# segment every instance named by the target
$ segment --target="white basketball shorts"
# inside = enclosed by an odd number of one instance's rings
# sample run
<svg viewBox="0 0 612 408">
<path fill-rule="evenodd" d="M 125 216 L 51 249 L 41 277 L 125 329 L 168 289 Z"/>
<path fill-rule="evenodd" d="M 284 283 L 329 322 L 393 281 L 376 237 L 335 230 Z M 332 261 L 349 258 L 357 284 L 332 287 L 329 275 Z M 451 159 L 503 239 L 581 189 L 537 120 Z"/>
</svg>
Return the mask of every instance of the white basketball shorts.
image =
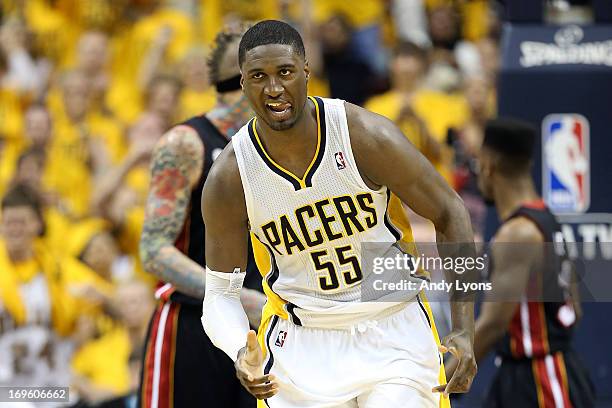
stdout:
<svg viewBox="0 0 612 408">
<path fill-rule="evenodd" d="M 286 408 L 427 408 L 450 407 L 448 399 L 430 390 L 445 381 L 442 360 L 437 347 L 439 342 L 429 306 L 416 298 L 402 310 L 377 321 L 363 322 L 352 331 L 309 328 L 297 325 L 273 315 L 263 326 L 264 372 L 275 375 L 279 384 L 279 392 L 271 398 L 258 402 L 258 407 Z"/>
</svg>

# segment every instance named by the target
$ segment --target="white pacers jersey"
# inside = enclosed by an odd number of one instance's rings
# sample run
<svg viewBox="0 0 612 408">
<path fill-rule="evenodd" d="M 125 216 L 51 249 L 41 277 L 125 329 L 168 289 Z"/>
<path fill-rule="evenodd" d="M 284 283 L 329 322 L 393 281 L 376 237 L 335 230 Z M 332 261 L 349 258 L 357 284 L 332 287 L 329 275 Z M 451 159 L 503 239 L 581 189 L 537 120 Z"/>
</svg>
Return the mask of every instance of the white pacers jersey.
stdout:
<svg viewBox="0 0 612 408">
<path fill-rule="evenodd" d="M 397 302 L 375 303 L 361 301 L 361 284 L 363 277 L 361 267 L 362 243 L 374 242 L 388 243 L 387 249 L 400 240 L 410 244 L 413 240 L 409 224 L 400 201 L 384 186 L 375 191 L 366 186 L 359 173 L 352 152 L 344 104 L 342 100 L 310 97 L 317 111 L 318 139 L 315 155 L 302 178 L 293 174 L 276 163 L 266 152 L 255 127 L 256 119 L 252 119 L 232 139 L 244 191 L 255 257 L 260 271 L 264 277 L 263 284 L 268 300 L 262 316 L 262 323 L 273 314 L 291 320 L 294 324 L 308 327 L 347 328 L 360 321 L 372 319 L 382 313 L 396 311 L 406 306 Z"/>
</svg>

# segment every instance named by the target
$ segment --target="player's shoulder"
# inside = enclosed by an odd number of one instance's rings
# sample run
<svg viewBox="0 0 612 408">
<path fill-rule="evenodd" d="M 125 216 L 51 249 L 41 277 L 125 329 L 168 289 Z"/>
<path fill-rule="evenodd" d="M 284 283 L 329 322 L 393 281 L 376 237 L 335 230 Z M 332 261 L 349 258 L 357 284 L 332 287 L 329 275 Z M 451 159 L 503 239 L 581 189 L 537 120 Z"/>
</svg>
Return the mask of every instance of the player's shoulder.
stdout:
<svg viewBox="0 0 612 408">
<path fill-rule="evenodd" d="M 201 158 L 204 151 L 204 145 L 197 132 L 194 128 L 185 124 L 181 124 L 173 127 L 164 134 L 157 143 L 156 150 L 160 151 L 163 150 L 172 153 L 178 157 L 187 157 L 185 158 L 197 157 Z"/>
<path fill-rule="evenodd" d="M 169 130 L 158 140 L 154 149 L 151 164 L 151 168 L 153 173 L 164 171 L 177 170 L 189 178 L 190 186 L 195 186 L 201 176 L 202 168 L 204 157 L 204 146 L 197 133 L 194 129 L 187 126 L 175 126 Z"/>
<path fill-rule="evenodd" d="M 390 120 L 384 116 L 370 111 L 359 106 L 346 102 L 345 103 L 346 114 L 351 143 L 354 153 L 358 156 L 362 154 L 367 155 L 388 151 L 390 149 L 397 150 L 401 144 L 405 144 L 407 140 L 397 126 Z"/>
<path fill-rule="evenodd" d="M 512 218 L 504 223 L 499 229 L 495 236 L 495 242 L 521 243 L 537 243 L 545 241 L 542 233 L 536 224 L 528 218 L 520 216 Z"/>
<path fill-rule="evenodd" d="M 202 208 L 203 214 L 209 214 L 213 212 L 224 217 L 246 217 L 246 206 L 241 178 L 233 144 L 236 140 L 232 139 L 214 162 L 206 180 L 202 193 Z"/>
<path fill-rule="evenodd" d="M 225 196 L 232 196 L 239 193 L 243 194 L 238 164 L 234 147 L 235 140 L 233 138 L 215 160 L 209 172 L 205 185 L 205 189 L 215 194 L 219 194 Z"/>
</svg>

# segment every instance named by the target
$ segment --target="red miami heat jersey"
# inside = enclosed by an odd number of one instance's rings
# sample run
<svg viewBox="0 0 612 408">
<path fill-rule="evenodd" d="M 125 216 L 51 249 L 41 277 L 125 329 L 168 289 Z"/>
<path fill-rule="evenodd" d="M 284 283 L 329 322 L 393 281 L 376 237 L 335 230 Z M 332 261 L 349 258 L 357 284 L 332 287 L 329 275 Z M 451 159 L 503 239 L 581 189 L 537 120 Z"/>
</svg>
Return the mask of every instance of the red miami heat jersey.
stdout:
<svg viewBox="0 0 612 408">
<path fill-rule="evenodd" d="M 569 350 L 574 324 L 576 319 L 568 287 L 560 282 L 568 282 L 567 277 L 561 277 L 563 262 L 570 262 L 566 257 L 556 255 L 552 244 L 555 240 L 555 235 L 560 233 L 560 227 L 554 216 L 541 200 L 534 202 L 525 204 L 510 216 L 508 220 L 518 217 L 524 217 L 532 221 L 542 233 L 547 244 L 543 245 L 544 257 L 542 269 L 533 278 L 541 279 L 541 289 L 545 292 L 537 294 L 546 302 L 529 301 L 525 299 L 520 302 L 512 318 L 508 331 L 497 347 L 498 354 L 515 359 L 528 358 L 538 358 L 561 351 Z"/>
</svg>

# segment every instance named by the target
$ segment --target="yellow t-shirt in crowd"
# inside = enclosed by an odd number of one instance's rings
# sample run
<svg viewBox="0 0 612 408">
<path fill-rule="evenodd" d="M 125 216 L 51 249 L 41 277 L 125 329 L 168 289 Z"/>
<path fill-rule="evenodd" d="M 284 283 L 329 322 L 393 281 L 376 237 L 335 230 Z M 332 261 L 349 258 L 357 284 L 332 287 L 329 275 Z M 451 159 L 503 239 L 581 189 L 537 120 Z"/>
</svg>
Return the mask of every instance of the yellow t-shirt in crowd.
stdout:
<svg viewBox="0 0 612 408">
<path fill-rule="evenodd" d="M 125 129 L 120 121 L 111 116 L 108 116 L 100 112 L 92 112 L 86 119 L 87 126 L 92 138 L 99 141 L 106 150 L 109 156 L 110 164 L 118 164 L 127 152 L 127 146 L 125 138 Z"/>
<path fill-rule="evenodd" d="M 131 346 L 129 336 L 126 329 L 117 325 L 100 337 L 92 340 L 86 343 L 75 352 L 72 362 L 72 367 L 75 373 L 84 377 L 91 381 L 93 385 L 113 392 L 119 395 L 127 393 L 130 385 L 129 358 L 131 351 Z"/>
<path fill-rule="evenodd" d="M 462 33 L 465 40 L 476 41 L 484 37 L 488 34 L 490 13 L 490 6 L 488 0 L 473 0 L 471 1 L 463 2 L 461 16 L 462 14 Z"/>
<path fill-rule="evenodd" d="M 17 161 L 23 149 L 23 140 L 5 139 L 0 139 L 1 146 L 0 149 L 0 198 L 3 197 L 14 175 L 16 169 Z"/>
<path fill-rule="evenodd" d="M 107 106 L 123 123 L 131 124 L 135 122 L 144 109 L 141 91 L 136 80 L 128 77 L 122 77 L 118 75 L 114 76 L 105 97 Z"/>
<path fill-rule="evenodd" d="M 179 121 L 185 120 L 191 117 L 202 114 L 210 110 L 216 104 L 216 93 L 213 87 L 210 87 L 203 92 L 199 92 L 188 88 L 183 89 L 180 99 L 180 108 Z"/>
<path fill-rule="evenodd" d="M 133 30 L 134 39 L 141 48 L 140 51 L 148 48 L 164 26 L 170 27 L 172 31 L 172 38 L 167 49 L 167 56 L 170 62 L 175 62 L 181 59 L 194 41 L 193 24 L 189 16 L 178 10 L 169 8 L 160 8 L 150 15 L 138 21 L 134 26 Z"/>
<path fill-rule="evenodd" d="M 100 140 L 105 147 L 110 158 L 114 164 L 118 163 L 123 157 L 127 150 L 125 138 L 125 129 L 123 123 L 117 118 L 109 114 L 102 113 L 101 111 L 92 109 L 87 115 L 83 129 L 93 138 Z M 63 126 L 69 126 L 71 123 L 65 113 L 64 104 L 61 90 L 56 87 L 52 87 L 49 91 L 46 99 L 48 107 L 54 119 Z M 62 137 L 63 133 L 57 131 L 58 137 Z M 61 128 L 62 132 L 67 129 Z"/>
<path fill-rule="evenodd" d="M 71 222 L 67 216 L 54 207 L 48 207 L 44 210 L 45 232 L 43 238 L 46 244 L 53 253 L 62 253 L 66 243 L 66 237 L 70 236 Z"/>
<path fill-rule="evenodd" d="M 141 165 L 134 168 L 127 174 L 125 179 L 125 183 L 129 188 L 135 192 L 138 205 L 144 207 L 147 197 L 149 191 L 150 177 L 150 171 L 147 165 Z"/>
<path fill-rule="evenodd" d="M 123 126 L 116 119 L 106 117 L 99 113 L 91 113 L 81 124 L 76 124 L 70 121 L 63 112 L 63 108 L 58 112 L 54 107 L 54 136 L 48 149 L 48 156 L 42 183 L 46 188 L 59 194 L 66 212 L 77 217 L 87 214 L 89 210 L 92 185 L 92 175 L 93 161 L 102 157 L 106 165 L 117 164 L 124 156 L 126 149 Z"/>
<path fill-rule="evenodd" d="M 168 70 L 182 58 L 193 44 L 195 39 L 192 20 L 186 15 L 180 11 L 168 8 L 161 8 L 153 13 L 141 19 L 131 27 L 118 32 L 110 41 L 111 59 L 111 75 L 112 81 L 106 95 L 107 106 L 125 123 L 131 124 L 135 121 L 144 108 L 141 85 L 139 81 L 139 77 L 145 57 L 149 52 L 153 42 L 165 26 L 169 27 L 172 32 L 172 38 L 167 48 L 162 66 L 158 67 L 158 71 Z"/>
<path fill-rule="evenodd" d="M 462 96 L 452 95 L 426 90 L 420 90 L 413 96 L 412 108 L 417 116 L 423 120 L 431 136 L 435 139 L 444 147 L 449 128 L 461 128 L 467 120 L 469 114 L 466 102 Z M 394 91 L 390 91 L 384 94 L 371 98 L 365 105 L 366 109 L 385 116 L 396 123 L 407 137 L 411 140 L 419 150 L 423 150 L 423 135 L 419 134 L 417 124 L 410 121 L 404 121 L 398 123 L 402 102 L 402 98 L 400 94 Z M 451 152 L 443 148 L 441 161 L 433 163 L 436 169 L 449 181 L 451 174 L 450 168 Z"/>
<path fill-rule="evenodd" d="M 95 0 L 89 0 L 85 1 L 79 0 L 53 0 L 54 9 L 62 13 L 63 16 L 71 21 L 74 21 L 82 27 L 89 29 L 97 29 L 106 32 L 111 32 L 117 24 L 125 12 L 125 8 L 129 6 L 129 2 L 121 1 Z"/>
<path fill-rule="evenodd" d="M 4 88 L 0 88 L 0 137 L 13 140 L 20 138 L 22 138 L 23 121 L 22 108 L 22 103 L 18 94 L 12 90 Z"/>
<path fill-rule="evenodd" d="M 76 26 L 75 21 L 67 18 L 59 11 L 50 6 L 49 2 L 44 0 L 29 0 L 25 2 L 24 12 L 26 21 L 29 29 L 33 32 L 36 45 L 42 50 L 44 54 L 55 62 L 60 67 L 66 67 L 73 58 L 75 45 L 80 34 L 80 29 Z"/>
<path fill-rule="evenodd" d="M 469 113 L 467 103 L 462 95 L 451 95 L 439 92 L 427 90 L 421 90 L 416 92 L 413 98 L 412 108 L 417 115 L 424 121 L 433 137 L 440 142 L 444 144 L 446 138 L 448 129 L 452 127 L 459 128 L 463 126 L 468 118 Z M 400 113 L 402 99 L 400 94 L 394 91 L 390 91 L 386 93 L 372 98 L 365 105 L 366 109 L 382 115 L 393 121 L 397 121 Z"/>
<path fill-rule="evenodd" d="M 340 13 L 346 15 L 354 26 L 358 29 L 381 23 L 384 15 L 384 6 L 382 1 L 378 0 L 363 0 L 357 1 L 335 0 L 315 0 L 313 12 L 315 21 L 322 22 L 330 18 L 333 14 Z"/>
<path fill-rule="evenodd" d="M 323 97 L 329 97 L 330 93 L 329 84 L 326 78 L 321 77 L 317 75 L 311 74 L 307 86 L 309 95 L 315 95 Z"/>
<path fill-rule="evenodd" d="M 64 268 L 61 261 L 53 255 L 39 238 L 33 243 L 34 255 L 32 259 L 23 262 L 15 263 L 9 258 L 4 241 L 0 238 L 0 301 L 11 316 L 17 326 L 24 325 L 29 319 L 27 314 L 26 299 L 21 298 L 20 286 L 29 282 L 37 276 L 44 275 L 49 296 L 51 323 L 54 330 L 61 335 L 69 335 L 73 329 L 78 310 L 75 299 L 67 292 L 63 278 Z"/>
<path fill-rule="evenodd" d="M 12 90 L 8 89 L 0 88 L 0 144 L 3 144 L 0 148 L 0 197 L 2 197 L 8 186 L 8 184 L 12 178 L 16 167 L 16 163 L 26 144 L 23 135 L 23 123 L 22 102 L 18 94 Z"/>
<path fill-rule="evenodd" d="M 134 275 L 146 284 L 153 289 L 159 280 L 152 274 L 145 272 L 140 258 L 139 249 L 140 239 L 144 223 L 145 213 L 144 203 L 143 205 L 134 206 L 126 210 L 122 225 L 118 232 L 118 240 L 119 246 L 122 252 L 129 255 L 133 261 Z"/>
<path fill-rule="evenodd" d="M 60 197 L 61 205 L 68 214 L 77 217 L 85 215 L 89 209 L 92 184 L 90 163 L 91 157 L 88 139 L 89 135 L 84 125 L 77 127 L 65 118 L 54 119 L 54 136 L 48 149 L 47 161 L 43 178 L 43 184 L 46 189 L 57 193 Z"/>
<path fill-rule="evenodd" d="M 104 305 L 87 297 L 83 292 L 83 288 L 87 286 L 91 287 L 108 298 L 112 298 L 115 288 L 113 283 L 105 280 L 86 265 L 78 260 L 69 256 L 61 256 L 62 262 L 62 267 L 63 283 L 66 291 L 73 299 L 72 303 L 76 309 L 74 313 L 76 317 L 81 316 L 87 316 L 88 319 L 94 322 L 98 331 L 104 333 L 114 326 L 113 320 L 104 312 Z"/>
<path fill-rule="evenodd" d="M 188 16 L 177 10 L 166 8 L 162 8 L 136 22 L 131 29 L 120 33 L 121 43 L 112 43 L 113 56 L 111 69 L 113 79 L 137 81 L 143 59 L 147 54 L 153 42 L 164 27 L 169 27 L 173 34 L 167 48 L 164 62 L 171 64 L 179 61 L 193 43 L 194 37 L 192 22 Z"/>
<path fill-rule="evenodd" d="M 237 17 L 241 20 L 254 22 L 269 19 L 280 19 L 279 1 L 275 0 L 261 0 L 257 1 L 247 0 L 200 0 L 199 4 L 200 18 L 200 24 L 195 28 L 199 30 L 198 35 L 207 45 L 212 45 L 214 38 L 228 20 L 229 16 Z"/>
</svg>

